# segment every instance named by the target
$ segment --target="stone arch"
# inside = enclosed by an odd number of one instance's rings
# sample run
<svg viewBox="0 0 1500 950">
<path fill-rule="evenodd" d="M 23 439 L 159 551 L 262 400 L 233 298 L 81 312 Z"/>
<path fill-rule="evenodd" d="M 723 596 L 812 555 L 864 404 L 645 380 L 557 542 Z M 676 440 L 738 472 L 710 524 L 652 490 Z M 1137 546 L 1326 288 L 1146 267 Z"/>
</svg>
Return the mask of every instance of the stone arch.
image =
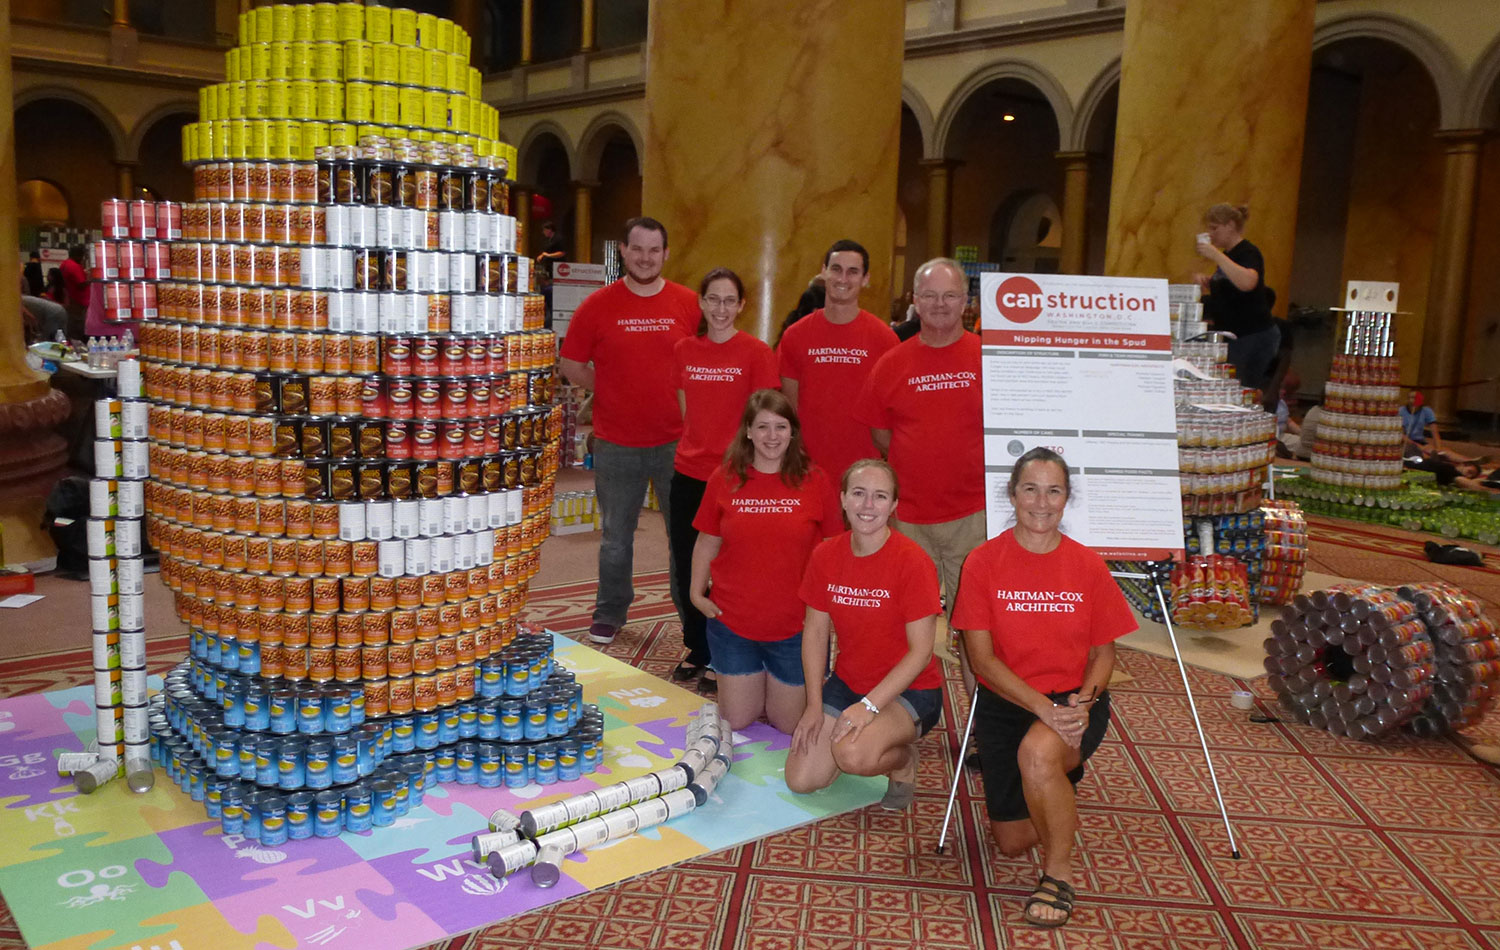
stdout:
<svg viewBox="0 0 1500 950">
<path fill-rule="evenodd" d="M 1439 107 L 1439 128 L 1446 129 L 1463 127 L 1461 115 L 1464 98 L 1463 73 L 1451 49 L 1427 29 L 1403 17 L 1382 13 L 1365 13 L 1331 20 L 1318 26 L 1314 32 L 1312 47 L 1314 51 L 1343 40 L 1362 38 L 1383 40 L 1407 52 L 1422 64 L 1433 84 Z"/>
<path fill-rule="evenodd" d="M 13 102 L 13 110 L 18 111 L 24 106 L 49 99 L 59 99 L 79 105 L 98 119 L 113 142 L 113 160 L 118 162 L 131 161 L 132 150 L 128 148 L 128 140 L 123 128 L 112 112 L 94 97 L 82 91 L 64 86 L 41 85 L 26 88 L 16 93 Z"/>
<path fill-rule="evenodd" d="M 516 180 L 523 185 L 535 184 L 536 176 L 535 163 L 537 159 L 537 147 L 543 138 L 550 135 L 560 143 L 565 151 L 569 166 L 569 174 L 576 177 L 576 171 L 578 167 L 577 152 L 572 140 L 561 126 L 550 120 L 542 120 L 528 129 L 517 147 L 517 162 L 518 166 Z"/>
<path fill-rule="evenodd" d="M 1072 132 L 1068 139 L 1062 140 L 1061 149 L 1065 151 L 1089 151 L 1091 129 L 1098 116 L 1098 111 L 1110 92 L 1118 88 L 1121 76 L 1121 59 L 1116 58 L 1099 73 L 1084 92 L 1073 119 Z"/>
<path fill-rule="evenodd" d="M 901 96 L 903 104 L 909 109 L 916 120 L 920 134 L 922 158 L 927 159 L 942 157 L 935 151 L 934 118 L 930 108 L 920 93 L 908 83 L 903 82 Z"/>
<path fill-rule="evenodd" d="M 1065 90 L 1052 75 L 1034 64 L 1018 60 L 1008 60 L 985 65 L 972 73 L 956 87 L 945 104 L 934 131 L 932 150 L 935 157 L 946 157 L 953 124 L 964 106 L 973 95 L 989 83 L 1003 79 L 1017 79 L 1035 88 L 1049 103 L 1057 126 L 1059 143 L 1071 141 L 1073 134 L 1073 110 Z"/>
<path fill-rule="evenodd" d="M 1468 84 L 1463 96 L 1460 120 L 1461 127 L 1491 129 L 1500 123 L 1500 39 L 1496 39 L 1488 48 L 1470 73 Z"/>
<path fill-rule="evenodd" d="M 165 103 L 155 108 L 138 120 L 127 141 L 127 161 L 138 161 L 141 144 L 156 122 L 174 115 L 186 115 L 196 118 L 198 111 L 198 101 L 184 99 Z"/>
<path fill-rule="evenodd" d="M 597 181 L 604 150 L 616 131 L 622 131 L 630 138 L 635 151 L 637 172 L 640 173 L 644 145 L 642 137 L 632 120 L 621 113 L 611 110 L 596 115 L 580 136 L 577 163 L 573 170 L 573 178 L 582 181 Z"/>
</svg>

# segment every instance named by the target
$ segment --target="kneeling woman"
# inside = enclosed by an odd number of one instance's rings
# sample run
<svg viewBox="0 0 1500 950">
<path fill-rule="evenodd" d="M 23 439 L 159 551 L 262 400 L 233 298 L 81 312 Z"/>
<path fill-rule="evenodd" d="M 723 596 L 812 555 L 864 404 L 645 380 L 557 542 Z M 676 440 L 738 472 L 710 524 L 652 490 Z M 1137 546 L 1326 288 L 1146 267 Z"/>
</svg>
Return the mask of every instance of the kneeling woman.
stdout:
<svg viewBox="0 0 1500 950">
<path fill-rule="evenodd" d="M 814 551 L 799 592 L 807 607 L 801 652 L 808 704 L 797 726 L 785 768 L 785 781 L 793 792 L 810 792 L 830 785 L 840 773 L 889 776 L 888 790 L 880 805 L 893 810 L 908 808 L 913 799 L 918 759 L 916 741 L 937 723 L 941 706 L 941 675 L 934 655 L 935 617 L 942 611 L 935 565 L 918 544 L 887 525 L 898 501 L 897 478 L 888 464 L 878 460 L 856 461 L 843 476 L 841 502 L 851 530 L 825 541 Z M 826 680 L 830 624 L 839 631 L 839 648 L 834 671 Z"/>
<path fill-rule="evenodd" d="M 803 609 L 796 592 L 809 556 L 819 540 L 841 530 L 838 501 L 829 478 L 809 459 L 802 442 L 797 415 L 786 397 L 774 389 L 761 389 L 747 399 L 739 428 L 720 466 L 709 479 L 693 525 L 699 532 L 693 551 L 690 590 L 691 603 L 708 618 L 706 628 L 721 712 L 735 729 L 744 728 L 763 714 L 774 728 L 790 735 L 803 712 L 802 633 Z"/>
<path fill-rule="evenodd" d="M 1069 921 L 1074 901 L 1072 853 L 1078 820 L 1074 787 L 1084 773 L 1083 763 L 1101 743 L 1109 722 L 1109 696 L 1106 690 L 1115 661 L 1114 640 L 1136 629 L 1136 621 L 1099 555 L 1060 533 L 1059 524 L 1070 494 L 1069 471 L 1060 455 L 1038 447 L 1019 457 L 1012 471 L 1007 492 L 1015 512 L 1015 526 L 975 549 L 965 562 L 953 616 L 954 627 L 963 631 L 973 670 L 980 681 L 974 724 L 992 830 L 1002 854 L 1017 857 L 1041 842 L 1043 875 L 1024 908 L 1025 920 L 1039 927 L 1058 927 Z"/>
</svg>

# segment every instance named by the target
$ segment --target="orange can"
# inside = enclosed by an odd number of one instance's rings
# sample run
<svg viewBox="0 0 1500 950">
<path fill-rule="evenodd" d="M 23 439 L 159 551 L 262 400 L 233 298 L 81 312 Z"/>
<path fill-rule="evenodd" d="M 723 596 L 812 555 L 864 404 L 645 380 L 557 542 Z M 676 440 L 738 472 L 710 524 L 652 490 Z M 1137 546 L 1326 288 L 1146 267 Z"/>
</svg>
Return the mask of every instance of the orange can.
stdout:
<svg viewBox="0 0 1500 950">
<path fill-rule="evenodd" d="M 411 675 L 414 667 L 414 643 L 391 643 L 386 648 L 388 663 L 388 676 L 403 677 Z"/>
<path fill-rule="evenodd" d="M 371 595 L 371 582 L 370 578 L 346 577 L 339 580 L 343 610 L 357 611 L 370 609 Z"/>
</svg>

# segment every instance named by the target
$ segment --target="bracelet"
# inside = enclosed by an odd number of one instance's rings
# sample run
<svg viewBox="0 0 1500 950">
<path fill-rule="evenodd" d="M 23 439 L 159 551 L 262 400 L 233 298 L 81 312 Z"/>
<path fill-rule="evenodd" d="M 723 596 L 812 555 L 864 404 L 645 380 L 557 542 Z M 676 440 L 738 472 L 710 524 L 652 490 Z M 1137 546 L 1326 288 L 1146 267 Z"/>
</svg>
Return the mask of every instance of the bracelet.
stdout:
<svg viewBox="0 0 1500 950">
<path fill-rule="evenodd" d="M 878 707 L 866 696 L 860 698 L 863 706 L 875 715 L 879 715 L 880 711 Z"/>
</svg>

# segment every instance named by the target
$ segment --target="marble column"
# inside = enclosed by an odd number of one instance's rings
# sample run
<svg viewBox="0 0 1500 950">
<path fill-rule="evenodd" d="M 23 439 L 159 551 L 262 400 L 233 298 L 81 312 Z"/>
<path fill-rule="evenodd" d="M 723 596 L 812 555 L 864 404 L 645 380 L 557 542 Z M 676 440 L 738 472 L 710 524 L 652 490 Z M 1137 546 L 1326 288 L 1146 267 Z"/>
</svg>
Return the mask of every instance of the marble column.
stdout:
<svg viewBox="0 0 1500 950">
<path fill-rule="evenodd" d="M 927 209 L 927 258 L 951 255 L 951 228 L 952 174 L 960 162 L 948 159 L 923 159 L 918 162 L 924 173 L 928 190 Z"/>
<path fill-rule="evenodd" d="M 520 55 L 519 65 L 526 66 L 532 64 L 533 54 L 533 43 L 532 38 L 534 19 L 534 0 L 521 0 Z"/>
<path fill-rule="evenodd" d="M 580 51 L 585 53 L 594 51 L 597 47 L 596 32 L 597 15 L 596 0 L 581 0 L 581 34 Z"/>
<path fill-rule="evenodd" d="M 1437 133 L 1444 148 L 1441 204 L 1433 245 L 1419 381 L 1438 388 L 1461 382 L 1472 252 L 1479 175 L 1485 132 L 1481 130 L 1456 130 Z M 1439 421 L 1453 422 L 1460 402 L 1460 389 L 1434 388 L 1424 391 Z"/>
<path fill-rule="evenodd" d="M 115 165 L 117 177 L 116 188 L 116 196 L 122 199 L 128 200 L 135 197 L 135 188 L 134 173 L 138 163 L 125 161 L 115 161 Z"/>
<path fill-rule="evenodd" d="M 1064 274 L 1084 274 L 1086 270 L 1087 234 L 1087 209 L 1091 154 L 1083 151 L 1057 152 L 1055 156 L 1063 167 L 1064 179 L 1062 218 L 1062 239 L 1059 263 L 1059 271 Z"/>
<path fill-rule="evenodd" d="M 867 0 L 858 4 L 825 0 L 652 3 L 649 16 L 642 210 L 669 228 L 671 253 L 666 276 L 692 286 L 713 266 L 730 266 L 745 279 L 749 300 L 741 321 L 743 328 L 768 339 L 821 265 L 828 245 L 844 237 L 859 241 L 870 253 L 870 283 L 862 299 L 865 308 L 882 315 L 890 310 L 895 229 L 905 5 L 901 0 Z"/>
<path fill-rule="evenodd" d="M 592 233 L 592 199 L 594 191 L 598 186 L 599 182 L 584 182 L 574 181 L 573 185 L 574 191 L 574 242 L 572 260 L 582 263 L 592 263 L 593 238 Z"/>
<path fill-rule="evenodd" d="M 131 26 L 128 0 L 113 0 L 112 9 L 112 26 L 123 27 L 127 27 Z"/>
<path fill-rule="evenodd" d="M 450 11 L 451 19 L 468 33 L 471 39 L 470 66 L 484 70 L 481 32 L 483 28 L 483 22 L 479 0 L 452 0 Z"/>
<path fill-rule="evenodd" d="M 1267 284 L 1279 290 L 1277 309 L 1284 314 L 1291 269 L 1310 66 L 1315 0 L 1258 0 L 1252 9 L 1194 0 L 1133 0 L 1127 5 L 1105 270 L 1114 275 L 1164 277 L 1179 283 L 1211 268 L 1193 246 L 1203 212 L 1214 203 L 1247 204 L 1252 212 L 1245 234 L 1265 255 Z"/>
<path fill-rule="evenodd" d="M 56 551 L 38 528 L 46 494 L 67 461 L 67 442 L 51 429 L 67 418 L 71 406 L 64 393 L 52 389 L 48 378 L 26 365 L 26 348 L 17 284 L 11 284 L 8 293 L 0 293 L 0 524 L 4 531 L 6 560 L 19 563 L 51 556 Z M 18 233 L 14 225 L 18 210 L 14 140 L 14 113 L 0 110 L 0 223 L 0 260 L 15 262 L 19 259 Z M 0 101 L 13 102 L 10 17 L 0 15 Z M 11 270 L 11 280 L 17 280 L 17 271 Z"/>
</svg>

